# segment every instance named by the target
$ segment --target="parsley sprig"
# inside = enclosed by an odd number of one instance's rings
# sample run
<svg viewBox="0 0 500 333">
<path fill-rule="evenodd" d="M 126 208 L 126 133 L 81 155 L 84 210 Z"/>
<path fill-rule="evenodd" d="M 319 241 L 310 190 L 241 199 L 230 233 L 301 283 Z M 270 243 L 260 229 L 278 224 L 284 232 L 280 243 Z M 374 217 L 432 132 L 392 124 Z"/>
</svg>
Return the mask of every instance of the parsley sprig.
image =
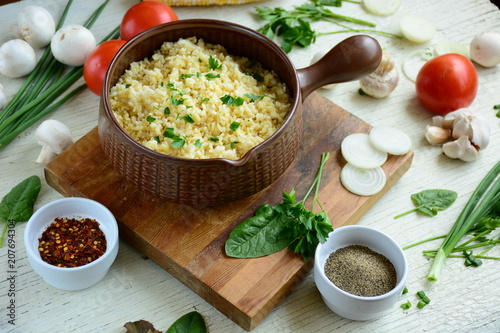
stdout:
<svg viewBox="0 0 500 333">
<path fill-rule="evenodd" d="M 256 7 L 257 15 L 261 19 L 269 22 L 257 31 L 262 33 L 271 39 L 274 39 L 276 35 L 282 39 L 281 46 L 283 50 L 287 53 L 291 51 L 294 45 L 305 47 L 311 45 L 316 41 L 316 37 L 323 35 L 350 32 L 363 32 L 381 34 L 392 37 L 403 38 L 399 35 L 372 29 L 355 29 L 339 22 L 348 22 L 375 28 L 376 24 L 368 21 L 334 13 L 329 9 L 324 6 L 333 6 L 340 7 L 342 1 L 338 0 L 311 0 L 299 6 L 294 6 L 292 10 L 287 10 L 281 7 L 269 8 L 271 7 Z M 336 31 L 324 33 L 319 33 L 313 30 L 309 22 L 324 21 L 335 24 L 344 29 Z"/>
</svg>

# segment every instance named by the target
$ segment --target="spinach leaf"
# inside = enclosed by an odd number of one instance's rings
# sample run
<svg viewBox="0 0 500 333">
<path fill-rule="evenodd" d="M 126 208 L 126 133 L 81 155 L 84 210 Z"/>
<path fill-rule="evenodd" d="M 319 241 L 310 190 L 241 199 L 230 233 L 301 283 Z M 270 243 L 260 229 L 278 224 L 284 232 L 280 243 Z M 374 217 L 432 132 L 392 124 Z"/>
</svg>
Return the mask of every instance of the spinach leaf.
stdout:
<svg viewBox="0 0 500 333">
<path fill-rule="evenodd" d="M 431 216 L 435 216 L 438 212 L 446 209 L 451 206 L 457 197 L 457 193 L 453 191 L 449 190 L 441 189 L 432 189 L 426 190 L 411 195 L 411 200 L 415 203 L 416 207 L 410 210 L 400 214 L 394 217 L 396 219 L 417 210 L 427 215 Z"/>
<path fill-rule="evenodd" d="M 41 182 L 39 176 L 31 176 L 24 180 L 13 188 L 12 188 L 10 192 L 5 195 L 0 203 L 0 219 L 5 223 L 4 228 L 0 237 L 0 247 L 2 247 L 6 231 L 9 223 L 25 222 L 32 216 L 34 203 L 37 198 L 41 188 Z"/>
<path fill-rule="evenodd" d="M 290 242 L 286 239 L 277 239 L 283 228 L 283 215 L 279 211 L 280 205 L 274 207 L 268 204 L 264 204 L 258 208 L 254 217 L 249 218 L 232 230 L 225 245 L 225 251 L 228 256 L 239 258 L 254 258 L 263 256 L 277 252 L 287 247 Z"/>
<path fill-rule="evenodd" d="M 165 333 L 206 333 L 207 331 L 205 323 L 203 318 L 198 312 L 194 311 L 184 315 L 175 321 L 172 325 Z"/>
</svg>

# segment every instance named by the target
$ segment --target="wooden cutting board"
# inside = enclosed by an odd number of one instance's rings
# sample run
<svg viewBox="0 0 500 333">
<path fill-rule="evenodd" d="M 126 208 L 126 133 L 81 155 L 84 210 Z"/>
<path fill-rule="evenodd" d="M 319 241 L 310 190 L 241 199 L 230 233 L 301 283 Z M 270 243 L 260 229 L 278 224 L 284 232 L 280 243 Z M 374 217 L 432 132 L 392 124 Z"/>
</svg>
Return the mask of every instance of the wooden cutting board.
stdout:
<svg viewBox="0 0 500 333">
<path fill-rule="evenodd" d="M 414 152 L 401 156 L 391 156 L 383 167 L 387 177 L 387 184 L 381 192 L 371 197 L 361 197 L 348 192 L 341 184 L 339 178 L 341 167 L 346 163 L 340 152 L 341 141 L 346 135 L 356 132 L 368 132 L 371 126 L 317 93 L 313 93 L 304 103 L 304 132 L 302 144 L 294 162 L 280 179 L 265 190 L 250 197 L 219 206 L 200 209 L 166 202 L 139 191 L 126 181 L 110 166 L 100 146 L 97 128 L 91 131 L 45 167 L 46 182 L 65 196 L 87 197 L 102 203 L 111 210 L 119 222 L 121 237 L 163 268 L 244 329 L 252 331 L 290 291 L 312 267 L 313 261 L 304 262 L 301 257 L 287 250 L 262 258 L 250 259 L 237 259 L 226 257 L 224 250 L 224 244 L 231 230 L 245 219 L 251 217 L 259 206 L 264 203 L 276 204 L 282 200 L 281 192 L 295 189 L 297 198 L 301 199 L 314 179 L 321 159 L 321 153 L 330 152 L 331 156 L 324 169 L 319 197 L 335 228 L 356 223 L 410 167 Z"/>
</svg>

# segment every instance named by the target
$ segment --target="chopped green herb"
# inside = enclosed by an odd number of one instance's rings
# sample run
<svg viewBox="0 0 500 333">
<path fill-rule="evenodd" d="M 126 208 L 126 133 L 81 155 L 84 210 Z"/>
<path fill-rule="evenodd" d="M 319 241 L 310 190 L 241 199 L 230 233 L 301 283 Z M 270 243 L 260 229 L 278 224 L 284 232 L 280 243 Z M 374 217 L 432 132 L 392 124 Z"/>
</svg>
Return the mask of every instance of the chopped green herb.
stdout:
<svg viewBox="0 0 500 333">
<path fill-rule="evenodd" d="M 164 137 L 171 138 L 171 139 L 177 136 L 174 133 L 174 128 L 166 128 L 166 129 L 163 134 Z"/>
<path fill-rule="evenodd" d="M 429 303 L 424 302 L 426 301 L 420 300 L 417 305 L 418 308 L 421 309 L 427 305 Z"/>
<path fill-rule="evenodd" d="M 495 104 L 493 108 L 496 109 L 500 109 L 500 104 L 497 104 L 496 106 Z"/>
<path fill-rule="evenodd" d="M 266 96 L 264 95 L 260 96 L 252 93 L 248 93 L 248 94 L 243 95 L 249 98 L 253 101 L 257 100 L 261 100 Z"/>
<path fill-rule="evenodd" d="M 202 59 L 200 58 L 198 58 L 198 62 L 201 63 L 202 63 Z"/>
<path fill-rule="evenodd" d="M 206 102 L 207 102 L 211 99 L 207 97 L 203 98 L 200 94 L 199 96 L 200 100 L 200 104 Z"/>
<path fill-rule="evenodd" d="M 217 78 L 220 78 L 220 74 L 209 73 L 204 76 L 209 80 Z"/>
<path fill-rule="evenodd" d="M 400 305 L 400 306 L 403 310 L 407 310 L 407 309 L 411 308 L 412 304 L 411 305 L 410 301 L 407 301 L 407 302 Z"/>
<path fill-rule="evenodd" d="M 470 266 L 475 267 L 482 265 L 482 260 L 474 256 L 472 251 L 468 250 L 464 250 L 463 253 L 466 259 L 465 260 L 464 264 L 468 267 Z"/>
<path fill-rule="evenodd" d="M 244 105 L 244 99 L 241 97 L 233 97 L 229 95 L 226 95 L 220 98 L 223 104 L 230 106 L 241 106 L 243 103 Z"/>
<path fill-rule="evenodd" d="M 230 143 L 230 147 L 233 149 L 237 148 L 236 147 L 236 144 L 240 143 L 238 142 L 240 141 L 234 141 Z"/>
<path fill-rule="evenodd" d="M 209 61 L 208 68 L 211 70 L 221 70 L 222 68 L 222 64 L 219 63 L 219 61 L 211 56 L 209 57 Z"/>
<path fill-rule="evenodd" d="M 172 95 L 170 99 L 171 104 L 175 106 L 181 105 L 187 100 L 182 98 L 177 98 L 177 96 L 176 95 Z"/>
<path fill-rule="evenodd" d="M 219 140 L 219 138 L 217 137 L 210 137 L 209 140 L 213 142 L 218 142 Z"/>
<path fill-rule="evenodd" d="M 184 80 L 182 79 L 190 78 L 194 76 L 194 74 L 181 74 L 179 78 L 179 80 Z"/>
<path fill-rule="evenodd" d="M 422 301 L 427 304 L 431 303 L 430 302 L 430 300 L 427 296 L 424 291 L 423 292 L 422 290 L 417 292 L 417 295 L 421 300 Z"/>
<path fill-rule="evenodd" d="M 196 147 L 201 147 L 202 145 L 201 141 L 199 140 L 201 139 L 197 139 L 194 144 Z"/>
<path fill-rule="evenodd" d="M 174 139 L 171 145 L 174 148 L 181 148 L 185 145 L 186 141 L 185 138 L 177 138 L 179 139 Z"/>
<path fill-rule="evenodd" d="M 171 112 L 169 107 L 166 107 L 164 110 L 164 114 L 166 115 L 170 115 Z"/>
<path fill-rule="evenodd" d="M 190 105 L 186 105 L 186 109 L 189 109 L 194 107 Z"/>
<path fill-rule="evenodd" d="M 177 113 L 175 120 L 176 120 L 180 119 L 181 115 L 181 113 Z"/>
<path fill-rule="evenodd" d="M 162 87 L 164 87 L 164 82 L 161 82 L 160 85 Z"/>
<path fill-rule="evenodd" d="M 252 58 L 251 60 L 250 58 L 250 64 L 246 67 L 250 69 L 257 65 L 259 62 L 256 58 Z"/>
<path fill-rule="evenodd" d="M 264 80 L 264 76 L 263 78 L 260 74 L 256 73 L 247 73 L 247 75 L 251 76 L 258 82 L 263 82 Z"/>
<path fill-rule="evenodd" d="M 405 286 L 403 290 L 402 294 L 404 294 L 408 293 L 408 288 Z"/>
<path fill-rule="evenodd" d="M 201 73 L 199 72 L 197 72 L 196 75 L 197 78 L 200 78 L 201 77 Z"/>
<path fill-rule="evenodd" d="M 185 93 L 175 87 L 174 83 L 170 82 L 167 85 L 168 88 L 179 93 L 180 95 L 184 95 Z"/>
<path fill-rule="evenodd" d="M 183 117 L 183 118 L 186 122 L 191 123 L 191 124 L 195 122 L 191 114 L 189 114 Z"/>
<path fill-rule="evenodd" d="M 160 137 L 158 136 L 153 137 L 153 139 L 158 143 L 160 143 Z"/>
<path fill-rule="evenodd" d="M 131 85 L 132 84 L 127 84 L 126 83 L 125 88 L 129 88 Z"/>
<path fill-rule="evenodd" d="M 147 122 L 153 122 L 157 119 L 153 117 L 154 116 L 148 115 L 146 119 Z"/>
<path fill-rule="evenodd" d="M 236 131 L 240 125 L 240 123 L 238 122 L 232 122 L 230 126 L 229 127 L 231 131 Z"/>
</svg>

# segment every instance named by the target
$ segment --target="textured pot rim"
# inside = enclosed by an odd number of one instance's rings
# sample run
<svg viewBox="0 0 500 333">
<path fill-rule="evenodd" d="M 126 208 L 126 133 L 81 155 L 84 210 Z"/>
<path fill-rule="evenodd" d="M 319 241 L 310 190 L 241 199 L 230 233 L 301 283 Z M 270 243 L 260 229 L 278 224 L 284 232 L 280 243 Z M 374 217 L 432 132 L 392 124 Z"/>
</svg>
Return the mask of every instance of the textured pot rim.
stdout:
<svg viewBox="0 0 500 333">
<path fill-rule="evenodd" d="M 106 116 L 128 142 L 135 147 L 142 153 L 156 159 L 176 164 L 192 163 L 194 165 L 228 165 L 239 166 L 243 165 L 253 158 L 253 156 L 265 147 L 278 138 L 288 125 L 293 117 L 302 106 L 302 97 L 299 78 L 297 70 L 289 58 L 279 45 L 264 35 L 250 28 L 235 23 L 211 19 L 184 19 L 159 25 L 149 29 L 139 34 L 130 40 L 117 52 L 110 65 L 106 74 L 103 87 L 103 91 L 101 95 L 101 103 Z M 111 88 L 110 79 L 110 73 L 114 71 L 120 59 L 126 52 L 139 44 L 151 35 L 162 33 L 163 29 L 188 28 L 195 25 L 209 29 L 213 27 L 220 27 L 227 30 L 232 30 L 247 36 L 259 43 L 266 44 L 269 50 L 281 58 L 285 64 L 286 70 L 290 73 L 290 77 L 293 78 L 293 86 L 287 85 L 293 101 L 289 112 L 280 127 L 269 137 L 259 144 L 251 148 L 241 159 L 234 160 L 223 158 L 193 159 L 189 158 L 177 157 L 155 151 L 149 148 L 144 146 L 129 136 L 125 131 L 118 123 L 112 111 L 109 102 L 109 92 Z M 191 36 L 185 36 L 184 38 L 193 37 Z M 218 44 L 224 46 L 222 42 Z"/>
</svg>

